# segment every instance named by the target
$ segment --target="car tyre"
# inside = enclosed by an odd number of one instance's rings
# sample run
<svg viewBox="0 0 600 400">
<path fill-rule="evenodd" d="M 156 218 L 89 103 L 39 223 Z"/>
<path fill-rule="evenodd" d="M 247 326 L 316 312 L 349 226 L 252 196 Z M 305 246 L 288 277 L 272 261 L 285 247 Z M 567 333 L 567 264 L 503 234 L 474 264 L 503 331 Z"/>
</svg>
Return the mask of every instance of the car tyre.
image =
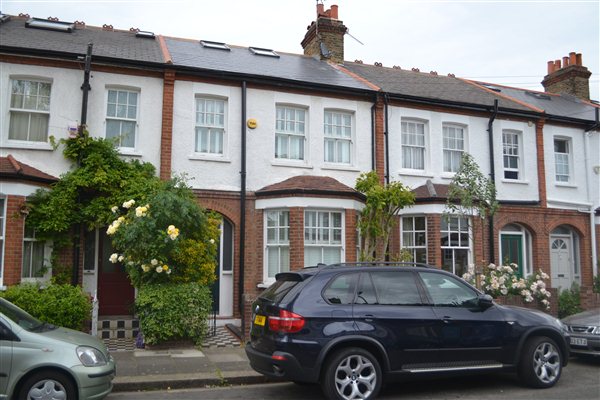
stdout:
<svg viewBox="0 0 600 400">
<path fill-rule="evenodd" d="M 522 357 L 519 364 L 519 377 L 523 383 L 531 387 L 538 388 L 548 388 L 553 386 L 559 380 L 562 370 L 562 355 L 560 350 L 555 341 L 547 337 L 530 337 L 526 342 L 523 348 Z"/>
<path fill-rule="evenodd" d="M 331 355 L 325 365 L 321 385 L 324 393 L 328 399 L 350 400 L 359 399 L 366 400 L 375 398 L 381 389 L 383 378 L 381 368 L 377 359 L 369 352 L 361 348 L 356 347 L 342 348 Z"/>
<path fill-rule="evenodd" d="M 64 374 L 56 371 L 46 370 L 37 372 L 25 380 L 22 385 L 18 395 L 18 400 L 29 400 L 43 398 L 60 398 L 66 400 L 76 400 L 76 389 L 74 383 Z"/>
</svg>

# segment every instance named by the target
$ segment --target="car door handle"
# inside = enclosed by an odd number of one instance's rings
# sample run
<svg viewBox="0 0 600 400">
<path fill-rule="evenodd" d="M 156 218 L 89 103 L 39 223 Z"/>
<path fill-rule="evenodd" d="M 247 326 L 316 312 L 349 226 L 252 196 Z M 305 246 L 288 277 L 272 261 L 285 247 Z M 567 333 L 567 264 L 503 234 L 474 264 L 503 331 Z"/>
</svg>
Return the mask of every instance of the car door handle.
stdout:
<svg viewBox="0 0 600 400">
<path fill-rule="evenodd" d="M 442 321 L 446 324 L 450 323 L 452 320 L 452 318 L 448 316 L 444 316 L 442 319 Z"/>
<path fill-rule="evenodd" d="M 376 316 L 372 314 L 365 314 L 363 317 L 366 322 L 371 322 L 376 319 Z"/>
</svg>

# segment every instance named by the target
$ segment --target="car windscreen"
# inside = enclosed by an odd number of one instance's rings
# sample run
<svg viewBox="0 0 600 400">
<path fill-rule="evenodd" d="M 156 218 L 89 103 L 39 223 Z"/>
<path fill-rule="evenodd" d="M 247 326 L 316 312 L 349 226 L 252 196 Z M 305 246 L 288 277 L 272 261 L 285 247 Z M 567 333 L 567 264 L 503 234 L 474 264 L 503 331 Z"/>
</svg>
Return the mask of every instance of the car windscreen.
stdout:
<svg viewBox="0 0 600 400">
<path fill-rule="evenodd" d="M 278 303 L 300 282 L 296 280 L 278 280 L 274 283 L 259 296 L 262 299 L 270 301 L 274 303 Z"/>
<path fill-rule="evenodd" d="M 24 329 L 28 331 L 35 331 L 45 324 L 35 318 L 23 310 L 4 299 L 0 297 L 0 312 L 9 319 Z"/>
</svg>

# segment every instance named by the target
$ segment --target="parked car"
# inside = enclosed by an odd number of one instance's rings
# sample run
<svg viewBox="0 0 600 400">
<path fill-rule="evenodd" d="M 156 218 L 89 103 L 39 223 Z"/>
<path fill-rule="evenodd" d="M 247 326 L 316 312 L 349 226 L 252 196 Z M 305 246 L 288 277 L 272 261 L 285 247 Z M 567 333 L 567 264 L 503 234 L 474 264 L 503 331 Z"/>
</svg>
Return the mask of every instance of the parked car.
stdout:
<svg viewBox="0 0 600 400">
<path fill-rule="evenodd" d="M 112 391 L 112 381 L 115 375 L 115 363 L 103 342 L 91 335 L 41 322 L 7 300 L 0 298 L 0 398 L 20 400 L 39 399 L 84 399 L 89 400 L 102 399 Z"/>
<path fill-rule="evenodd" d="M 560 320 L 541 312 L 495 304 L 490 296 L 482 293 L 457 276 L 436 268 L 413 264 L 363 264 L 359 263 L 312 267 L 296 271 L 277 274 L 275 282 L 253 302 L 250 338 L 245 350 L 254 370 L 266 375 L 300 383 L 319 383 L 329 399 L 372 399 L 377 395 L 384 381 L 404 377 L 509 370 L 515 371 L 523 382 L 534 388 L 549 388 L 557 383 L 569 358 L 568 333 Z"/>
<path fill-rule="evenodd" d="M 566 317 L 562 321 L 568 328 L 570 335 L 570 352 L 576 354 L 585 354 L 589 355 L 600 356 L 600 308 L 596 308 Z"/>
</svg>

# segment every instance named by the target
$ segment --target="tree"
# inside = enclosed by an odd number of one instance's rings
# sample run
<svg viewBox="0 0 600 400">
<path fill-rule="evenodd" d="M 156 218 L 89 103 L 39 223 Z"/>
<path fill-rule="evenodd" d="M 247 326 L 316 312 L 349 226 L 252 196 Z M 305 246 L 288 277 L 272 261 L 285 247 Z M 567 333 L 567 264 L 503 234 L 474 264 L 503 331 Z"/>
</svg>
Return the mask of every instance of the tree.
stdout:
<svg viewBox="0 0 600 400">
<path fill-rule="evenodd" d="M 358 226 L 362 240 L 360 255 L 360 261 L 384 261 L 392 230 L 396 224 L 396 216 L 399 210 L 414 204 L 415 197 L 411 190 L 398 181 L 382 185 L 375 170 L 367 173 L 362 173 L 357 180 L 355 188 L 366 196 L 365 204 L 358 221 Z"/>
<path fill-rule="evenodd" d="M 482 233 L 484 230 L 485 222 L 493 218 L 498 208 L 498 202 L 496 198 L 496 189 L 493 181 L 485 176 L 481 171 L 473 156 L 468 153 L 464 153 L 462 157 L 460 166 L 449 186 L 446 206 L 449 215 L 456 215 L 465 217 L 470 221 L 474 221 L 477 216 L 481 222 Z M 485 253 L 484 241 L 481 239 L 482 255 Z"/>
</svg>

